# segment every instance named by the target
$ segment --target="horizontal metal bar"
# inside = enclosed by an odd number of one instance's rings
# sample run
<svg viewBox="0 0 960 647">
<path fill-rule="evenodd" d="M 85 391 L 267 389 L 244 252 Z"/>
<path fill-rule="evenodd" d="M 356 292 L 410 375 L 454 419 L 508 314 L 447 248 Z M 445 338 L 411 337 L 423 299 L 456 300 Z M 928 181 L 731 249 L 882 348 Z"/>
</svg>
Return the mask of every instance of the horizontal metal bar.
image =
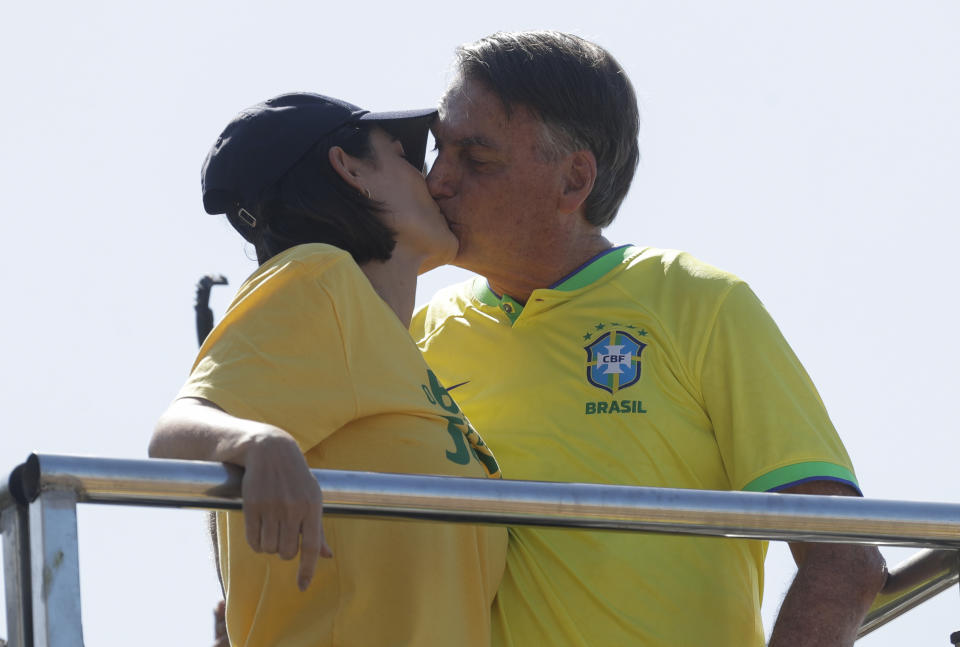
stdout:
<svg viewBox="0 0 960 647">
<path fill-rule="evenodd" d="M 960 553 L 954 550 L 923 550 L 891 569 L 885 586 L 875 600 L 858 633 L 858 638 L 866 635 L 922 603 L 957 584 L 960 579 Z"/>
<path fill-rule="evenodd" d="M 960 505 L 950 504 L 782 494 L 691 490 L 588 484 L 520 481 L 314 470 L 324 492 L 325 511 L 330 514 L 369 515 L 494 524 L 611 529 L 793 541 L 817 541 L 929 547 L 960 547 Z M 188 461 L 113 459 L 33 454 L 24 468 L 24 493 L 31 499 L 45 488 L 74 488 L 80 501 L 180 507 L 239 509 L 241 470 L 219 464 Z"/>
</svg>

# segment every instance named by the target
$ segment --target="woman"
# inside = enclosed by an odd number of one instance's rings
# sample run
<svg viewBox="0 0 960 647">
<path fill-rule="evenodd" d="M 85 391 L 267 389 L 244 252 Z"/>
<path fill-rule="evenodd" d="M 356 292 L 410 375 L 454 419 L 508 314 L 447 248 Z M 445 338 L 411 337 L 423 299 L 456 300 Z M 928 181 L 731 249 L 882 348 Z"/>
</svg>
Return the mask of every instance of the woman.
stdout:
<svg viewBox="0 0 960 647">
<path fill-rule="evenodd" d="M 232 645 L 488 645 L 489 610 L 503 567 L 507 535 L 503 528 L 369 519 L 321 518 L 321 494 L 310 467 L 479 477 L 500 476 L 495 460 L 427 366 L 407 333 L 418 274 L 453 259 L 458 245 L 427 189 L 421 172 L 430 112 L 372 114 L 344 102 L 314 94 L 284 94 L 245 110 L 228 125 L 208 155 L 202 173 L 204 206 L 209 213 L 222 213 L 255 249 L 260 266 L 243 284 L 221 322 L 205 340 L 188 381 L 158 423 L 150 444 L 150 456 L 228 462 L 243 466 L 243 513 L 218 512 L 218 550 L 227 603 L 227 625 Z"/>
</svg>

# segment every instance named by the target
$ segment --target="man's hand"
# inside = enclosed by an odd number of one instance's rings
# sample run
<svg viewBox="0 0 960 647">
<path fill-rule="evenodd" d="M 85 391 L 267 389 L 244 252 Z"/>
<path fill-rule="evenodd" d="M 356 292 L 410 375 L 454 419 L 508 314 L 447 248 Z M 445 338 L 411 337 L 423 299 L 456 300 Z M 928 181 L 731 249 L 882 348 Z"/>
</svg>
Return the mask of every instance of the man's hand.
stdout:
<svg viewBox="0 0 960 647">
<path fill-rule="evenodd" d="M 214 609 L 214 618 L 215 642 L 213 647 L 230 647 L 229 639 L 226 626 L 225 611 L 225 603 L 222 599 Z"/>
<path fill-rule="evenodd" d="M 876 595 L 884 585 L 887 573 L 884 560 L 876 547 L 850 544 L 806 543 L 791 543 L 790 547 L 798 567 L 798 571 L 782 605 L 769 642 L 770 647 L 836 647 L 853 645 L 859 628 Z M 856 490 L 845 484 L 828 481 L 814 481 L 786 489 L 785 493 L 823 495 L 857 496 Z"/>
</svg>

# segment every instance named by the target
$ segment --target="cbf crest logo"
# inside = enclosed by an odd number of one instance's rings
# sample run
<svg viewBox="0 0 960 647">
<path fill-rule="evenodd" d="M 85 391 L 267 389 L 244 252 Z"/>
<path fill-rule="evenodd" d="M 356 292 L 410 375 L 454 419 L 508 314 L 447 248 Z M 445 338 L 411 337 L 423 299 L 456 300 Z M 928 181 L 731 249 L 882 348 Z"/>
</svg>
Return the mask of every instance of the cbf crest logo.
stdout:
<svg viewBox="0 0 960 647">
<path fill-rule="evenodd" d="M 647 344 L 639 341 L 630 334 L 622 330 L 613 329 L 604 333 L 585 348 L 587 355 L 587 378 L 590 384 L 613 394 L 636 383 L 641 376 L 641 355 Z M 645 334 L 644 330 L 639 334 Z"/>
</svg>

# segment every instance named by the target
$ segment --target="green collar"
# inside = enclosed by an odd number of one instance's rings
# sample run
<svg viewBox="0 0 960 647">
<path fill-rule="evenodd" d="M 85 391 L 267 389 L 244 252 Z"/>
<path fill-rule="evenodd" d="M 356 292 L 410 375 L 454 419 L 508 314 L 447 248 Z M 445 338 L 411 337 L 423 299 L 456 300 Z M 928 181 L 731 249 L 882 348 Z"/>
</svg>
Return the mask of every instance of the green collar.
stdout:
<svg viewBox="0 0 960 647">
<path fill-rule="evenodd" d="M 574 291 L 585 287 L 595 282 L 617 267 L 621 265 L 625 259 L 635 248 L 630 245 L 624 245 L 606 250 L 595 256 L 579 267 L 546 289 L 558 291 Z M 523 305 L 518 302 L 508 295 L 499 295 L 490 289 L 488 282 L 480 276 L 476 278 L 473 285 L 474 297 L 483 304 L 501 309 L 509 318 L 512 323 L 516 321 L 523 309 Z"/>
</svg>

